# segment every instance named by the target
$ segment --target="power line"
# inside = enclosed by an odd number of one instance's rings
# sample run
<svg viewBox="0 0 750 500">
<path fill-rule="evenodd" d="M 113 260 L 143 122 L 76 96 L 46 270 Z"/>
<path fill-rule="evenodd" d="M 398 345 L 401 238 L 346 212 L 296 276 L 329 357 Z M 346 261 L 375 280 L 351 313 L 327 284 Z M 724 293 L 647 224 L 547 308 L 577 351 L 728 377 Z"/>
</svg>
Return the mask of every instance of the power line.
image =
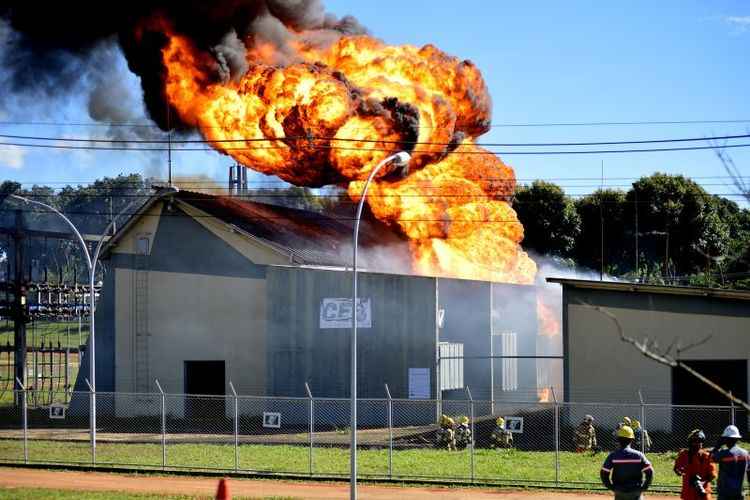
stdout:
<svg viewBox="0 0 750 500">
<path fill-rule="evenodd" d="M 454 155 L 501 155 L 505 156 L 520 155 L 556 156 L 561 155 L 618 154 L 668 152 L 725 149 L 750 147 L 750 143 L 716 146 L 697 146 L 662 148 L 651 148 L 602 150 L 544 151 L 468 151 L 457 150 L 443 152 L 427 150 L 413 150 L 412 154 L 420 153 Z M 119 147 L 79 146 L 18 143 L 0 142 L 0 147 L 4 146 L 38 148 L 64 150 L 124 151 L 143 152 L 167 152 L 168 148 Z M 308 148 L 326 150 L 343 150 L 363 152 L 369 151 L 393 153 L 399 149 L 373 148 L 348 148 L 333 146 L 322 146 L 312 145 Z M 232 151 L 275 150 L 291 150 L 286 147 L 246 147 L 244 148 L 223 148 L 221 152 Z M 172 148 L 171 151 L 175 153 L 186 152 L 211 152 L 216 150 L 209 148 Z"/>
<path fill-rule="evenodd" d="M 519 200 L 511 195 L 506 197 L 494 197 L 490 195 L 450 194 L 410 194 L 406 195 L 392 194 L 374 194 L 368 194 L 368 199 L 413 199 L 417 198 L 432 199 L 463 199 L 486 201 L 497 201 L 512 204 L 523 204 L 546 203 L 546 200 Z M 182 193 L 206 194 L 208 196 L 220 196 L 241 202 L 246 201 L 255 201 L 260 198 L 271 199 L 275 198 L 282 199 L 340 199 L 342 203 L 356 203 L 346 197 L 345 193 L 327 195 L 308 193 L 304 194 L 269 192 L 265 193 L 261 191 L 252 192 L 244 197 L 229 196 L 222 193 L 214 195 L 183 189 Z M 150 198 L 148 194 L 89 194 L 84 196 L 84 202 L 88 200 L 96 200 L 141 198 L 145 199 Z M 654 200 L 640 199 L 638 201 L 622 199 L 624 200 L 597 200 L 598 203 L 606 204 L 643 205 L 653 204 Z M 745 197 L 738 193 L 724 193 L 712 194 L 706 193 L 695 197 L 705 200 L 713 200 L 718 197 Z M 59 194 L 37 194 L 25 192 L 21 196 L 34 199 L 65 198 Z M 584 198 L 596 194 L 595 192 L 570 195 L 564 195 L 568 198 Z M 202 197 L 191 197 L 187 195 L 183 195 L 180 200 L 187 201 L 203 201 Z M 30 209 L 29 212 L 45 212 L 41 209 Z M 88 214 L 97 214 L 100 212 L 84 212 Z"/>
<path fill-rule="evenodd" d="M 750 123 L 750 119 L 730 119 L 720 120 L 666 120 L 644 121 L 599 121 L 577 122 L 547 122 L 525 123 L 496 123 L 489 126 L 491 128 L 558 127 L 587 127 L 610 126 L 640 126 L 663 125 L 689 125 L 712 124 L 737 124 Z M 1 120 L 0 126 L 68 126 L 91 127 L 125 127 L 161 129 L 156 124 L 150 123 L 108 122 L 56 122 L 34 121 Z M 439 127 L 423 126 L 419 129 L 433 129 Z"/>
<path fill-rule="evenodd" d="M 601 177 L 540 177 L 536 178 L 515 178 L 517 183 L 536 181 L 598 181 Z M 206 180 L 192 179 L 183 181 L 187 184 L 195 185 L 202 184 L 223 184 L 224 181 L 207 179 Z M 88 183 L 93 181 L 87 180 L 80 180 L 76 181 L 42 181 L 45 186 L 60 184 L 66 185 Z M 734 176 L 724 175 L 715 175 L 713 176 L 692 176 L 688 178 L 689 180 L 714 179 L 726 179 L 731 181 Z M 285 182 L 280 180 L 256 180 L 247 182 L 251 185 L 279 184 Z M 644 176 L 634 177 L 607 177 L 606 181 L 615 180 L 619 181 L 636 180 L 640 179 Z M 483 181 L 496 181 L 508 180 L 504 178 L 486 177 L 477 178 Z M 121 184 L 140 186 L 141 182 L 135 181 L 128 183 L 118 181 Z M 40 185 L 38 181 L 32 182 L 18 182 L 22 185 Z M 431 183 L 434 181 L 428 180 L 415 181 L 415 183 Z M 580 185 L 569 185 L 566 187 L 580 187 Z M 750 179 L 750 175 L 739 177 Z M 118 180 L 117 176 L 108 179 Z M 566 185 L 558 185 L 562 188 Z M 723 184 L 711 184 L 714 185 L 725 185 Z M 126 189 L 124 188 L 115 188 L 118 189 Z"/>
<path fill-rule="evenodd" d="M 276 138 L 199 139 L 117 139 L 95 138 L 75 138 L 19 135 L 0 134 L 0 138 L 7 139 L 35 141 L 41 141 L 125 144 L 219 144 L 253 142 L 284 142 L 288 141 L 301 142 L 319 141 L 346 142 L 404 145 L 457 146 L 451 142 L 444 142 L 368 139 L 310 136 L 295 136 Z M 673 143 L 706 141 L 729 140 L 750 138 L 750 134 L 681 138 L 669 138 L 637 140 L 567 142 L 503 143 L 485 143 L 477 142 L 471 144 L 480 147 L 520 147 L 585 146 Z"/>
</svg>

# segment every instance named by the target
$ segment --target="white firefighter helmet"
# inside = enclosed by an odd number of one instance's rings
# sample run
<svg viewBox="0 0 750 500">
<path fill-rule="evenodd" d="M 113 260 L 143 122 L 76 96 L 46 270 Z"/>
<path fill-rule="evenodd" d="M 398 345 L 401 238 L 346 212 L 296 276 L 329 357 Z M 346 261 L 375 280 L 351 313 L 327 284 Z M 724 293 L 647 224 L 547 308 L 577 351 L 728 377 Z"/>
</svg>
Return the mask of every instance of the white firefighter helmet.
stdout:
<svg viewBox="0 0 750 500">
<path fill-rule="evenodd" d="M 738 429 L 735 425 L 728 425 L 723 432 L 721 437 L 725 438 L 740 439 L 741 439 L 741 436 Z"/>
</svg>

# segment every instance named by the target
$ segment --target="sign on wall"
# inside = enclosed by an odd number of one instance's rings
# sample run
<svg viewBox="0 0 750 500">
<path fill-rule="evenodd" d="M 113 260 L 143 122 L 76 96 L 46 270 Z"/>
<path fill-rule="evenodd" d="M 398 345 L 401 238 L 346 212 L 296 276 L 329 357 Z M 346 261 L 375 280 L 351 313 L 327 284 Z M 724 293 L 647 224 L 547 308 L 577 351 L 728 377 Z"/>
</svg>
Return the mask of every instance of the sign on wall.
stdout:
<svg viewBox="0 0 750 500">
<path fill-rule="evenodd" d="M 408 387 L 409 399 L 430 399 L 430 368 L 409 368 L 408 373 L 408 377 L 409 383 Z"/>
<path fill-rule="evenodd" d="M 263 427 L 268 428 L 281 428 L 281 413 L 277 412 L 263 412 Z"/>
<path fill-rule="evenodd" d="M 352 298 L 324 298 L 321 303 L 320 310 L 320 329 L 348 328 L 352 327 Z M 357 324 L 358 328 L 372 328 L 371 305 L 371 298 L 357 298 Z"/>
<path fill-rule="evenodd" d="M 49 406 L 49 419 L 65 419 L 65 406 L 58 403 L 54 403 Z"/>
<path fill-rule="evenodd" d="M 517 434 L 523 433 L 524 424 L 523 417 L 513 416 L 505 416 L 505 428 L 512 433 L 519 433 Z"/>
</svg>

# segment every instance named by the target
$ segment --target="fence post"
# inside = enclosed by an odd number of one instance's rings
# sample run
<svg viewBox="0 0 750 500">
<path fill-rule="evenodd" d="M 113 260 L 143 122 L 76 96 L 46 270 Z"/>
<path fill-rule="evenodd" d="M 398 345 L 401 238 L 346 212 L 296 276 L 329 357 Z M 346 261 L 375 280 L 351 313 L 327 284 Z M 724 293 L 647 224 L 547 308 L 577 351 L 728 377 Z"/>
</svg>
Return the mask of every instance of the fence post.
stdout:
<svg viewBox="0 0 750 500">
<path fill-rule="evenodd" d="M 27 407 L 27 403 L 26 388 L 18 377 L 16 377 L 16 381 L 21 390 L 22 423 L 23 435 L 24 464 L 28 464 L 28 428 Z"/>
<path fill-rule="evenodd" d="M 305 381 L 305 389 L 308 397 L 309 403 L 309 450 L 308 455 L 309 469 L 309 473 L 312 477 L 313 473 L 313 446 L 314 424 L 314 400 L 308 383 Z"/>
<path fill-rule="evenodd" d="M 735 414 L 736 410 L 735 409 L 735 405 L 732 392 L 730 391 L 729 390 L 730 402 L 730 421 L 731 425 L 736 425 L 736 421 L 735 420 L 736 416 Z"/>
<path fill-rule="evenodd" d="M 164 470 L 166 467 L 166 397 L 164 392 L 158 380 L 159 379 L 155 379 L 155 383 L 158 390 L 161 395 L 161 433 L 162 455 L 162 469 Z"/>
<path fill-rule="evenodd" d="M 644 401 L 640 387 L 638 390 L 638 394 L 640 402 L 640 432 L 641 430 L 640 439 L 640 450 L 643 454 L 646 452 L 645 445 L 646 422 L 645 407 Z"/>
<path fill-rule="evenodd" d="M 387 421 L 389 438 L 388 445 L 388 475 L 389 479 L 392 479 L 392 465 L 393 443 L 393 408 L 392 397 L 387 382 L 385 385 L 385 389 L 387 397 Z"/>
<path fill-rule="evenodd" d="M 553 399 L 554 427 L 554 436 L 555 458 L 555 481 L 557 487 L 560 483 L 560 415 L 559 406 L 553 386 L 550 386 L 551 394 Z"/>
<path fill-rule="evenodd" d="M 466 391 L 469 402 L 470 411 L 471 438 L 469 443 L 470 449 L 470 471 L 471 481 L 474 482 L 475 478 L 475 461 L 474 444 L 475 440 L 474 411 L 474 401 L 469 387 L 466 385 Z"/>
<path fill-rule="evenodd" d="M 229 386 L 233 396 L 234 408 L 234 424 L 233 428 L 234 440 L 234 461 L 235 463 L 234 468 L 237 473 L 239 469 L 239 422 L 238 399 L 238 395 L 233 384 L 231 380 L 229 382 Z"/>
<path fill-rule="evenodd" d="M 90 405 L 91 410 L 89 415 L 89 419 L 93 419 L 93 414 L 95 411 L 96 400 L 96 396 L 95 392 L 88 379 L 89 378 L 84 378 L 85 382 L 88 387 L 89 391 Z M 96 429 L 92 424 L 90 434 L 91 452 L 92 464 L 95 465 L 96 463 Z"/>
</svg>

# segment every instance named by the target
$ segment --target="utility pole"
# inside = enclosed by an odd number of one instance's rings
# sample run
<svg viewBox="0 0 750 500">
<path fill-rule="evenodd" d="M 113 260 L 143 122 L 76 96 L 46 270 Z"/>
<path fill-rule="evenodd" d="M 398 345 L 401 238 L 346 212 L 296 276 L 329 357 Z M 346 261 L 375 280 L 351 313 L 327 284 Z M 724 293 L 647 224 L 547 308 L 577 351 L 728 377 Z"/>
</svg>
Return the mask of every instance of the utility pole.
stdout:
<svg viewBox="0 0 750 500">
<path fill-rule="evenodd" d="M 637 189 L 634 189 L 634 197 L 635 195 L 634 203 L 635 225 L 635 275 L 640 283 L 639 262 L 639 244 L 638 211 L 639 208 L 638 203 Z"/>
<path fill-rule="evenodd" d="M 12 307 L 14 323 L 14 373 L 16 390 L 20 391 L 27 386 L 26 379 L 26 330 L 25 317 L 26 297 L 24 287 L 23 271 L 24 267 L 23 241 L 24 237 L 23 230 L 24 223 L 22 210 L 18 209 L 15 212 L 15 230 L 12 235 L 14 247 L 14 303 Z"/>
<path fill-rule="evenodd" d="M 604 195 L 604 160 L 602 160 L 602 181 L 599 187 L 599 223 L 602 229 L 598 232 L 601 234 L 601 246 L 602 266 L 599 272 L 599 281 L 604 281 Z"/>
</svg>

